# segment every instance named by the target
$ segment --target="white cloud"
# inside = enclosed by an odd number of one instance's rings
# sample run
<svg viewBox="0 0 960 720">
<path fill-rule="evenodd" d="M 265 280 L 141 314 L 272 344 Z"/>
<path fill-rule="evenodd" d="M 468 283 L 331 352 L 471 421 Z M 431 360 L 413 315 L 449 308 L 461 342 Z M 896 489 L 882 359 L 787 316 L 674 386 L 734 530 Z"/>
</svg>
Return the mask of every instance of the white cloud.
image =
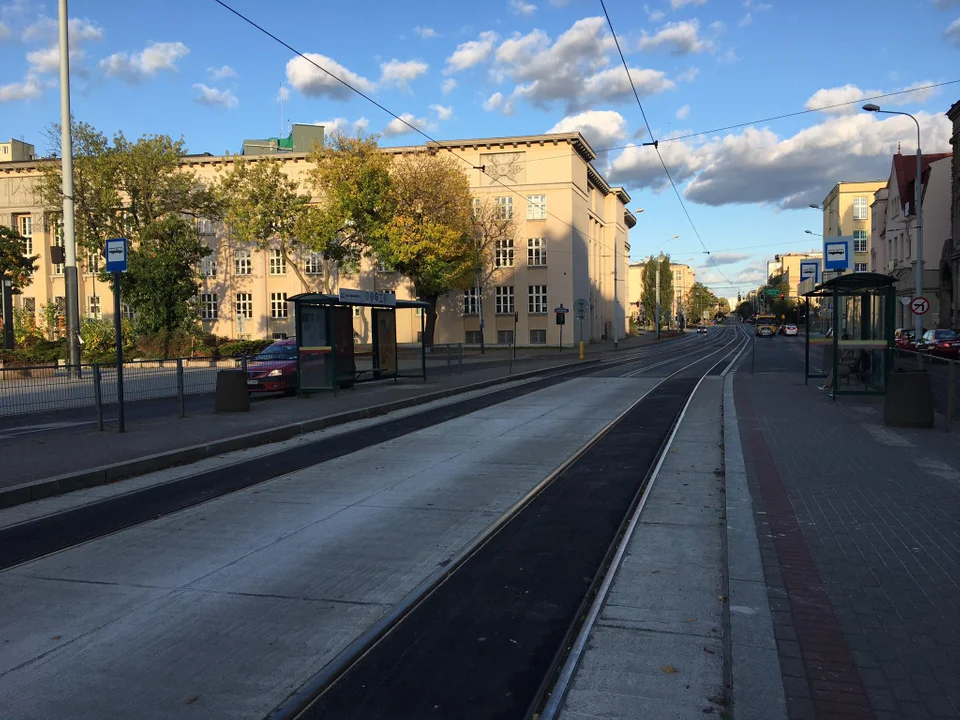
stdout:
<svg viewBox="0 0 960 720">
<path fill-rule="evenodd" d="M 627 122 L 618 112 L 609 110 L 592 110 L 575 115 L 566 117 L 549 129 L 546 133 L 557 133 L 580 132 L 595 150 L 605 148 L 625 139 L 627 135 Z"/>
<path fill-rule="evenodd" d="M 118 77 L 128 82 L 135 83 L 152 76 L 161 71 L 177 72 L 176 62 L 186 56 L 190 52 L 186 45 L 180 42 L 152 42 L 141 53 L 133 53 L 121 52 L 115 53 L 100 61 L 99 65 L 107 75 Z"/>
<path fill-rule="evenodd" d="M 422 38 L 427 39 L 438 37 L 438 33 L 432 28 L 428 26 L 416 26 L 413 31 Z"/>
<path fill-rule="evenodd" d="M 444 73 L 450 74 L 470 68 L 484 61 L 489 57 L 498 38 L 497 32 L 485 31 L 480 34 L 478 39 L 459 44 L 454 52 L 447 58 Z"/>
<path fill-rule="evenodd" d="M 644 33 L 636 47 L 642 51 L 652 51 L 662 49 L 670 49 L 673 54 L 682 55 L 693 53 L 700 53 L 713 49 L 713 43 L 708 40 L 702 40 L 699 36 L 699 21 L 695 20 L 668 23 L 659 29 L 655 36 Z"/>
<path fill-rule="evenodd" d="M 337 117 L 330 120 L 314 122 L 315 125 L 323 126 L 325 136 L 329 137 L 338 134 L 350 134 L 351 123 L 345 118 L 341 117 Z M 357 128 L 358 121 L 353 123 L 352 127 Z M 363 117 L 361 120 L 365 120 Z"/>
<path fill-rule="evenodd" d="M 743 5 L 744 7 L 760 12 L 771 10 L 774 7 L 770 4 L 762 2 L 756 2 L 753 0 L 744 0 Z"/>
<path fill-rule="evenodd" d="M 453 78 L 447 78 L 442 82 L 441 87 L 442 93 L 446 95 L 453 91 L 457 86 L 457 81 Z"/>
<path fill-rule="evenodd" d="M 22 35 L 22 41 L 30 43 L 38 42 L 51 43 L 57 42 L 59 38 L 58 21 L 54 18 L 41 16 L 23 30 Z M 76 18 L 71 18 L 68 27 L 70 44 L 86 41 L 102 39 L 103 29 L 86 19 Z"/>
<path fill-rule="evenodd" d="M 748 12 L 741 19 L 738 23 L 739 27 L 744 27 L 748 26 L 752 23 L 753 19 L 752 13 Z"/>
<path fill-rule="evenodd" d="M 194 100 L 197 104 L 225 109 L 232 109 L 238 107 L 239 101 L 234 93 L 228 89 L 222 90 L 208 86 L 202 83 L 196 83 L 192 87 L 200 93 Z"/>
<path fill-rule="evenodd" d="M 633 91 L 628 80 L 625 70 L 621 67 L 616 66 L 587 78 L 584 82 L 583 91 L 587 97 L 600 101 L 608 101 L 628 99 L 633 97 Z M 630 68 L 630 77 L 641 99 L 671 89 L 675 88 L 675 83 L 667 78 L 663 72 L 647 69 Z"/>
<path fill-rule="evenodd" d="M 433 104 L 428 107 L 437 113 L 438 119 L 442 121 L 449 120 L 453 115 L 453 110 L 452 106 L 445 106 L 437 104 Z"/>
<path fill-rule="evenodd" d="M 207 69 L 213 80 L 218 80 L 236 77 L 237 73 L 233 68 L 228 65 L 223 65 L 219 67 L 214 66 Z"/>
<path fill-rule="evenodd" d="M 688 5 L 692 5 L 697 6 L 705 4 L 707 0 L 671 0 L 671 6 L 675 9 Z"/>
<path fill-rule="evenodd" d="M 369 120 L 365 117 L 359 117 L 353 124 L 355 129 L 359 132 L 364 132 L 368 129 L 369 125 Z"/>
<path fill-rule="evenodd" d="M 29 52 L 26 57 L 30 65 L 30 71 L 42 74 L 59 72 L 59 45 L 39 50 Z M 71 53 L 71 69 L 73 68 L 75 60 L 81 60 L 85 54 L 82 50 L 76 50 Z"/>
<path fill-rule="evenodd" d="M 688 103 L 677 110 L 676 115 L 677 118 L 682 120 L 687 118 L 690 114 L 691 109 Z"/>
<path fill-rule="evenodd" d="M 752 257 L 750 254 L 739 253 L 735 252 L 716 252 L 711 254 L 710 258 L 703 261 L 704 266 L 736 264 Z"/>
<path fill-rule="evenodd" d="M 281 85 L 278 92 L 276 99 L 277 102 L 285 102 L 289 101 L 291 93 L 289 89 L 285 86 Z"/>
<path fill-rule="evenodd" d="M 394 86 L 401 90 L 408 91 L 410 82 L 427 72 L 429 64 L 416 60 L 402 61 L 393 59 L 388 62 L 381 64 L 381 75 L 380 84 L 388 86 Z"/>
<path fill-rule="evenodd" d="M 426 118 L 416 118 L 410 113 L 405 113 L 400 116 L 402 120 L 394 118 L 384 129 L 382 134 L 387 137 L 394 137 L 415 132 L 410 126 L 419 130 L 425 130 L 429 128 L 429 124 Z"/>
<path fill-rule="evenodd" d="M 709 25 L 709 29 L 717 36 L 723 34 L 726 30 L 726 26 L 723 22 L 719 21 L 714 21 Z"/>
<path fill-rule="evenodd" d="M 8 39 L 11 35 L 10 29 L 7 25 L 0 21 L 0 41 Z"/>
<path fill-rule="evenodd" d="M 661 10 L 651 10 L 648 5 L 644 4 L 643 9 L 651 22 L 657 22 L 661 20 L 665 17 L 665 13 Z"/>
<path fill-rule="evenodd" d="M 329 57 L 315 53 L 308 53 L 303 57 L 294 57 L 286 64 L 286 79 L 293 88 L 310 97 L 326 97 L 330 99 L 345 100 L 351 97 L 352 93 L 347 87 L 333 77 L 319 69 L 313 63 L 322 67 L 328 72 L 359 90 L 365 92 L 371 92 L 375 86 L 373 82 L 349 70 Z"/>
<path fill-rule="evenodd" d="M 11 83 L 0 86 L 0 103 L 1 103 L 39 98 L 42 93 L 42 87 L 38 78 L 32 75 L 28 75 L 24 82 L 15 83 Z"/>
<path fill-rule="evenodd" d="M 857 86 L 852 84 L 837 87 L 820 89 L 807 100 L 804 107 L 809 110 L 824 108 L 821 112 L 830 115 L 850 115 L 862 112 L 859 102 L 863 99 L 884 94 L 889 91 L 878 90 L 874 89 L 862 90 Z M 922 81 L 911 84 L 902 90 L 908 90 L 915 87 L 925 88 L 915 91 L 882 99 L 884 104 L 893 106 L 923 102 L 934 96 L 937 92 L 937 88 L 928 88 L 932 83 L 928 81 Z M 839 107 L 827 107 L 832 105 L 839 105 Z"/>
<path fill-rule="evenodd" d="M 502 93 L 496 92 L 489 97 L 483 104 L 483 108 L 488 111 L 492 111 L 498 109 L 502 106 L 504 98 Z"/>
<path fill-rule="evenodd" d="M 904 154 L 916 151 L 906 143 L 915 133 L 913 121 L 903 116 L 880 116 L 861 112 L 856 115 L 830 117 L 789 137 L 782 138 L 766 128 L 748 128 L 741 132 L 703 141 L 677 141 L 660 143 L 660 151 L 676 182 L 689 182 L 683 194 L 692 201 L 713 206 L 731 204 L 762 204 L 785 208 L 802 208 L 811 203 L 818 203 L 839 178 L 886 178 L 899 142 L 904 141 Z M 615 158 L 608 173 L 609 181 L 635 188 L 648 188 L 659 191 L 667 187 L 663 171 L 650 148 L 632 147 Z M 923 129 L 924 145 L 928 152 L 948 151 L 951 126 L 945 115 L 921 112 L 916 115 Z"/>
<path fill-rule="evenodd" d="M 676 76 L 677 81 L 682 82 L 691 82 L 698 76 L 699 72 L 699 68 L 691 67 Z"/>
<path fill-rule="evenodd" d="M 717 61 L 722 64 L 733 64 L 740 61 L 742 58 L 738 56 L 733 48 L 730 48 L 724 53 L 718 57 Z"/>
<path fill-rule="evenodd" d="M 960 48 L 960 18 L 955 19 L 943 33 L 945 39 L 956 47 Z"/>
<path fill-rule="evenodd" d="M 525 16 L 531 16 L 536 12 L 537 8 L 535 4 L 524 2 L 524 0 L 510 0 L 509 4 L 511 11 L 515 14 Z"/>
</svg>

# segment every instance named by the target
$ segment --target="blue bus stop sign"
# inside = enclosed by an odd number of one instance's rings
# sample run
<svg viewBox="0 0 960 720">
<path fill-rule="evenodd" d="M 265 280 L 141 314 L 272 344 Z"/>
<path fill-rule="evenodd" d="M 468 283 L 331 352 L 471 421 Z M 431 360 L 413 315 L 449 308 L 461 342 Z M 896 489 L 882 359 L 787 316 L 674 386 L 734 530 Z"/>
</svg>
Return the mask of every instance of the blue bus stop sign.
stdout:
<svg viewBox="0 0 960 720">
<path fill-rule="evenodd" d="M 127 238 L 114 238 L 106 240 L 106 271 L 109 273 L 119 273 L 127 271 Z"/>
</svg>

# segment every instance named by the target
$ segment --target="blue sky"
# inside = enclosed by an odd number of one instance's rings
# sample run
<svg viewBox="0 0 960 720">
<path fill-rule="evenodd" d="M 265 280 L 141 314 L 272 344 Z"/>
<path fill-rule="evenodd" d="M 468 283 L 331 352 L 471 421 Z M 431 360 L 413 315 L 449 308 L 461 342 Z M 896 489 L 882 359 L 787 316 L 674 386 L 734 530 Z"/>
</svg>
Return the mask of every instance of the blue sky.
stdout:
<svg viewBox="0 0 960 720">
<path fill-rule="evenodd" d="M 722 296 L 736 295 L 726 279 L 745 290 L 762 280 L 763 261 L 776 252 L 809 249 L 822 220 L 806 205 L 820 201 L 836 180 L 885 178 L 899 140 L 905 153 L 915 151 L 915 129 L 910 119 L 857 113 L 858 105 L 720 132 L 712 129 L 880 93 L 960 79 L 960 0 L 789 1 L 785 0 L 606 0 L 655 137 L 704 242 L 727 279 L 711 265 L 697 272 Z M 352 82 L 438 140 L 580 129 L 596 150 L 649 140 L 597 0 L 495 0 L 477 4 L 430 0 L 363 4 L 234 0 L 229 4 Z M 383 144 L 420 143 L 417 134 L 393 134 L 389 115 L 324 79 L 312 67 L 211 0 L 172 0 L 162 3 L 71 0 L 74 115 L 107 132 L 183 134 L 191 151 L 238 152 L 243 138 L 281 134 L 279 94 L 283 93 L 286 122 L 320 122 L 384 133 Z M 42 129 L 59 118 L 54 1 L 0 1 L 0 133 L 45 146 Z M 650 147 L 600 153 L 596 165 L 612 183 L 625 186 L 643 212 L 630 236 L 634 259 L 665 249 L 678 261 L 703 265 L 706 258 Z M 916 113 L 924 129 L 924 151 L 948 151 L 949 123 L 943 114 L 960 96 L 960 84 L 878 100 L 882 107 Z"/>
</svg>

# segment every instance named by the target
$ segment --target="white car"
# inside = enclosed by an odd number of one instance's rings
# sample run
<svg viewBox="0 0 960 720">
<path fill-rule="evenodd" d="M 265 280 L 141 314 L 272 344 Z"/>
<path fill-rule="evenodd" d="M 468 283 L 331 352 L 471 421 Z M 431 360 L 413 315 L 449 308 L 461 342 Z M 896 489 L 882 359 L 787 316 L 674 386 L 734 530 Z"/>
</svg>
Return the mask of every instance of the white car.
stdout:
<svg viewBox="0 0 960 720">
<path fill-rule="evenodd" d="M 797 336 L 799 333 L 797 325 L 787 324 L 784 329 L 784 336 Z"/>
</svg>

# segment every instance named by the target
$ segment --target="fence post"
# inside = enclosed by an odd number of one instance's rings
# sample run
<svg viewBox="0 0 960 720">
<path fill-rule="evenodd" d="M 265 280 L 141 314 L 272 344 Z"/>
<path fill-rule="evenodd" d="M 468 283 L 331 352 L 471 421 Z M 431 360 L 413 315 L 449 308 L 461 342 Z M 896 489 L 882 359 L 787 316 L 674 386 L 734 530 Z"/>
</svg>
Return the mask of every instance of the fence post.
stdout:
<svg viewBox="0 0 960 720">
<path fill-rule="evenodd" d="M 241 356 L 241 368 L 245 374 L 247 371 L 247 357 L 245 353 Z"/>
<path fill-rule="evenodd" d="M 93 380 L 98 430 L 103 432 L 104 424 L 101 377 L 100 366 L 96 362 L 93 366 Z"/>
<path fill-rule="evenodd" d="M 948 392 L 946 413 L 945 420 L 945 431 L 949 432 L 956 407 L 956 362 L 949 360 L 948 373 Z"/>
<path fill-rule="evenodd" d="M 462 374 L 463 372 L 463 343 L 458 343 L 459 368 L 459 373 Z"/>
<path fill-rule="evenodd" d="M 177 386 L 179 405 L 179 418 L 185 418 L 185 401 L 184 378 L 184 370 L 182 358 L 177 358 L 176 375 L 177 373 Z"/>
</svg>

